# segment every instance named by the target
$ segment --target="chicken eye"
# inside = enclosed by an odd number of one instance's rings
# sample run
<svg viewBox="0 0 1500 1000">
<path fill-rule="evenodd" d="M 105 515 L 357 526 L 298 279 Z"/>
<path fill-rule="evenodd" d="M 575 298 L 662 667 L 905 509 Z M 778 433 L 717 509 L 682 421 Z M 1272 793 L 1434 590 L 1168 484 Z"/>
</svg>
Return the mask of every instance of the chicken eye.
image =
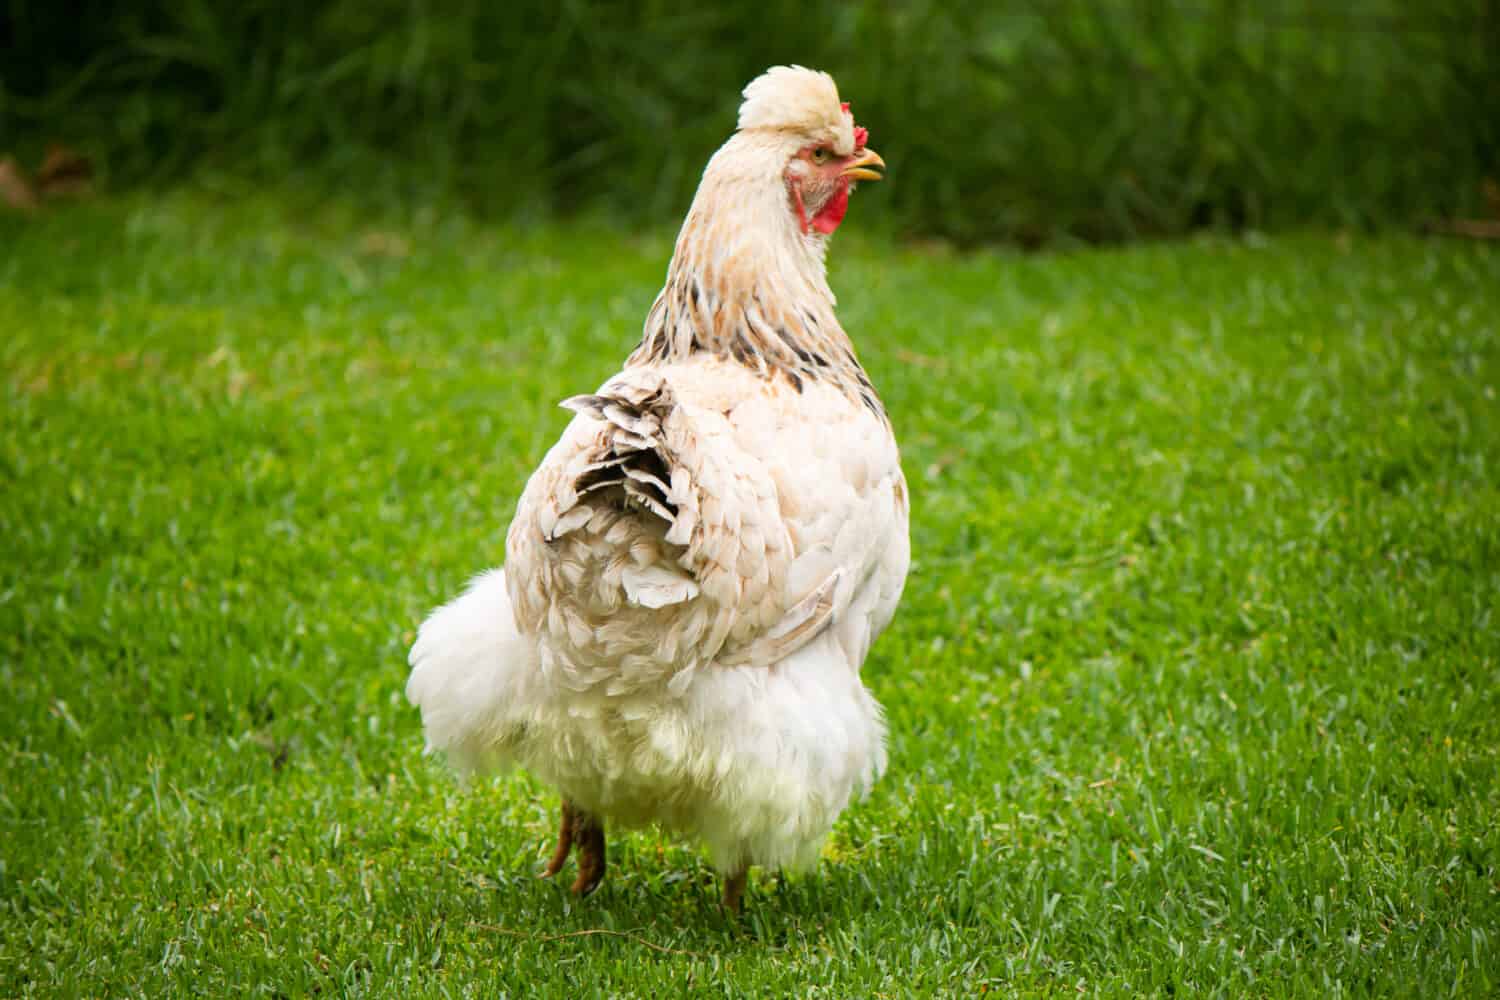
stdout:
<svg viewBox="0 0 1500 1000">
<path fill-rule="evenodd" d="M 831 155 L 831 151 L 826 147 L 818 147 L 812 151 L 812 159 L 815 164 L 821 165 L 827 162 Z"/>
</svg>

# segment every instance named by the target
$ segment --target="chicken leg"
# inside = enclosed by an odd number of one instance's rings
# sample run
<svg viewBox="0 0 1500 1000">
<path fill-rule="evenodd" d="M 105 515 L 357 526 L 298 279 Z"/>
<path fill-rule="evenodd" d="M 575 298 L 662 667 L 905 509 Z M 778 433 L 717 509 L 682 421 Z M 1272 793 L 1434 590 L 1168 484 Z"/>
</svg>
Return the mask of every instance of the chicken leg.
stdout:
<svg viewBox="0 0 1500 1000">
<path fill-rule="evenodd" d="M 747 884 L 748 866 L 743 866 L 733 873 L 725 875 L 723 881 L 722 904 L 726 910 L 733 914 L 741 913 L 743 894 Z"/>
<path fill-rule="evenodd" d="M 576 842 L 578 849 L 578 875 L 570 890 L 582 898 L 594 891 L 602 880 L 606 869 L 606 848 L 602 821 L 565 798 L 562 804 L 558 838 L 553 854 L 540 877 L 550 878 L 558 873 L 566 862 Z"/>
</svg>

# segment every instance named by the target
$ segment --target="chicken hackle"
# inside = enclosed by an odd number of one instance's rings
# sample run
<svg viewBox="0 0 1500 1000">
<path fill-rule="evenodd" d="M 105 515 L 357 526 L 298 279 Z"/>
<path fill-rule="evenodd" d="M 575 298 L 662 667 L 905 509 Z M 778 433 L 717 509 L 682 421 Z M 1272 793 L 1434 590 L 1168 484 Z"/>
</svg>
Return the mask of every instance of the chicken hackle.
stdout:
<svg viewBox="0 0 1500 1000">
<path fill-rule="evenodd" d="M 576 893 L 590 893 L 606 872 L 604 822 L 660 826 L 701 840 L 724 881 L 724 903 L 738 910 L 750 865 L 801 868 L 812 863 L 838 814 L 885 769 L 885 728 L 881 709 L 859 677 L 862 661 L 896 609 L 909 563 L 908 500 L 890 420 L 836 316 L 823 262 L 829 238 L 843 221 L 855 183 L 879 179 L 884 166 L 826 73 L 776 66 L 746 86 L 735 134 L 712 156 L 676 243 L 665 284 L 647 316 L 642 339 L 620 372 L 594 392 L 563 403 L 576 415 L 527 483 L 507 536 L 505 566 L 477 577 L 464 594 L 427 618 L 413 647 L 407 695 L 421 710 L 427 743 L 464 772 L 495 772 L 516 764 L 559 789 L 563 800 L 558 843 L 543 875 L 555 875 L 577 851 Z"/>
</svg>

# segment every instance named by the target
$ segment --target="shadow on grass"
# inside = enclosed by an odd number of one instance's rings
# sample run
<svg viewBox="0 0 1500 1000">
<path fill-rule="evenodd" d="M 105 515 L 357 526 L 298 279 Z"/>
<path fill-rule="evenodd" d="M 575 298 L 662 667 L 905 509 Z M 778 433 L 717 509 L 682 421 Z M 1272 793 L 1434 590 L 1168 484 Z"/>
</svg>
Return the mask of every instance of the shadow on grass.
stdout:
<svg viewBox="0 0 1500 1000">
<path fill-rule="evenodd" d="M 599 938 L 611 939 L 665 955 L 730 957 L 745 951 L 791 948 L 822 937 L 825 930 L 886 909 L 890 900 L 909 897 L 912 875 L 894 863 L 821 863 L 815 871 L 795 875 L 754 869 L 741 914 L 730 914 L 720 903 L 721 881 L 709 867 L 683 847 L 665 848 L 665 864 L 654 850 L 627 848 L 612 859 L 610 872 L 597 891 L 580 900 L 568 888 L 572 878 L 567 870 L 553 881 L 537 877 L 543 863 L 501 873 L 498 880 L 474 870 L 464 874 L 462 888 L 443 891 L 435 906 L 457 912 L 481 909 L 490 916 L 467 921 L 467 931 L 477 938 L 495 934 L 543 945 Z M 526 923 L 511 922 L 519 915 Z"/>
</svg>

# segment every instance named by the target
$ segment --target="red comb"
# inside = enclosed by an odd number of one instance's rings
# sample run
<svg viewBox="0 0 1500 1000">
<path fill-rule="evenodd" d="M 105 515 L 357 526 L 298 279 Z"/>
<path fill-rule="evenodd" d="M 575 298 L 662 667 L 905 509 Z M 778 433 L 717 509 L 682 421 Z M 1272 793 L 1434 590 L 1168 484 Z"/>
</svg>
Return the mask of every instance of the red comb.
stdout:
<svg viewBox="0 0 1500 1000">
<path fill-rule="evenodd" d="M 868 138 L 868 129 L 855 125 L 853 131 L 855 148 L 858 149 L 864 148 L 867 144 Z M 841 102 L 841 110 L 845 113 L 852 115 L 849 102 Z"/>
<path fill-rule="evenodd" d="M 868 138 L 868 129 L 857 125 L 854 129 L 854 141 L 856 149 L 864 148 L 867 144 Z"/>
</svg>

